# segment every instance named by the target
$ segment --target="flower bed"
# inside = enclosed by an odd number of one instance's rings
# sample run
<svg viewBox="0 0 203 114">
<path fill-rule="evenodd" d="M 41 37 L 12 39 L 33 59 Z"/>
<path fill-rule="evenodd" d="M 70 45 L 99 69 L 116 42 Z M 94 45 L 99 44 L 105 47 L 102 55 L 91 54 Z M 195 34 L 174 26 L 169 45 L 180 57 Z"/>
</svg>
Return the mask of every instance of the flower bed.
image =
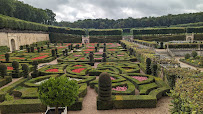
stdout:
<svg viewBox="0 0 203 114">
<path fill-rule="evenodd" d="M 46 72 L 59 72 L 59 70 L 57 69 L 48 69 L 50 70 L 46 70 Z"/>
<path fill-rule="evenodd" d="M 80 69 L 76 69 L 72 70 L 72 72 L 79 73 L 87 68 L 78 68 Z"/>
<path fill-rule="evenodd" d="M 101 60 L 103 58 L 93 58 L 96 60 Z"/>
<path fill-rule="evenodd" d="M 111 80 L 117 80 L 113 77 L 110 77 Z"/>
<path fill-rule="evenodd" d="M 136 79 L 141 82 L 142 81 L 149 79 L 147 77 L 135 76 L 130 76 L 135 79 Z"/>
<path fill-rule="evenodd" d="M 76 65 L 73 67 L 82 67 L 84 65 Z"/>
<path fill-rule="evenodd" d="M 9 67 L 8 65 L 7 70 L 13 70 L 15 68 L 11 67 Z"/>
<path fill-rule="evenodd" d="M 87 50 L 83 50 L 86 51 L 94 51 L 94 49 L 85 49 Z"/>
<path fill-rule="evenodd" d="M 123 56 L 125 55 L 117 55 L 118 57 Z"/>
<path fill-rule="evenodd" d="M 80 57 L 82 55 L 74 55 L 74 57 Z"/>
<path fill-rule="evenodd" d="M 112 88 L 112 90 L 119 91 L 126 91 L 127 89 L 127 87 L 125 86 L 118 86 L 114 88 Z"/>
<path fill-rule="evenodd" d="M 108 51 L 117 51 L 114 49 L 108 49 Z"/>
<path fill-rule="evenodd" d="M 42 56 L 30 59 L 33 60 L 43 59 L 49 56 L 47 55 L 43 56 Z"/>
</svg>

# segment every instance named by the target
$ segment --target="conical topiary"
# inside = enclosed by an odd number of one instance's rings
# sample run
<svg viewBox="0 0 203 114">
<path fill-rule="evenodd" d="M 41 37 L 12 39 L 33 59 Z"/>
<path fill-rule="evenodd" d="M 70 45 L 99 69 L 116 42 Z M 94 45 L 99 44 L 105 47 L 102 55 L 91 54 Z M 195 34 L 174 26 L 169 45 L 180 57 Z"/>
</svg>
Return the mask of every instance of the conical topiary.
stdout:
<svg viewBox="0 0 203 114">
<path fill-rule="evenodd" d="M 153 67 L 153 75 L 156 76 L 157 76 L 157 68 L 158 68 L 157 64 L 154 64 Z"/>
<path fill-rule="evenodd" d="M 152 73 L 151 68 L 151 60 L 152 59 L 148 58 L 146 60 L 146 74 L 150 74 L 149 75 Z"/>
<path fill-rule="evenodd" d="M 98 50 L 98 47 L 95 47 L 95 52 L 99 51 Z"/>
<path fill-rule="evenodd" d="M 52 57 L 55 57 L 56 55 L 55 50 L 50 51 L 52 52 Z"/>
<path fill-rule="evenodd" d="M 23 76 L 24 78 L 28 78 L 29 76 L 29 68 L 27 64 L 22 64 Z"/>
<path fill-rule="evenodd" d="M 0 75 L 3 79 L 7 74 L 7 66 L 4 64 L 0 64 Z"/>
<path fill-rule="evenodd" d="M 106 53 L 103 53 L 102 57 L 106 58 L 107 57 Z"/>
<path fill-rule="evenodd" d="M 12 77 L 15 78 L 19 78 L 20 77 L 19 66 L 19 62 L 15 61 L 13 61 L 12 63 L 12 67 L 15 69 L 12 71 Z"/>
<path fill-rule="evenodd" d="M 99 77 L 99 81 L 98 85 L 99 83 L 98 94 L 98 99 L 102 101 L 109 101 L 113 98 L 111 97 L 112 95 L 112 82 L 110 78 L 110 75 L 108 73 L 104 72 L 105 73 L 101 73 Z"/>
<path fill-rule="evenodd" d="M 65 56 L 68 56 L 68 49 L 65 49 Z"/>
<path fill-rule="evenodd" d="M 31 47 L 31 52 L 34 53 L 34 47 Z"/>
<path fill-rule="evenodd" d="M 37 47 L 38 53 L 40 53 L 40 47 Z"/>
<path fill-rule="evenodd" d="M 6 62 L 9 62 L 10 55 L 11 54 L 7 53 L 5 55 Z"/>
<path fill-rule="evenodd" d="M 41 47 L 41 51 L 45 50 L 44 49 L 44 47 Z"/>
<path fill-rule="evenodd" d="M 35 78 L 39 76 L 39 73 L 37 69 L 38 69 L 38 61 L 33 61 L 32 64 L 34 66 L 33 69 L 33 73 L 31 73 L 31 75 L 34 79 Z"/>
</svg>

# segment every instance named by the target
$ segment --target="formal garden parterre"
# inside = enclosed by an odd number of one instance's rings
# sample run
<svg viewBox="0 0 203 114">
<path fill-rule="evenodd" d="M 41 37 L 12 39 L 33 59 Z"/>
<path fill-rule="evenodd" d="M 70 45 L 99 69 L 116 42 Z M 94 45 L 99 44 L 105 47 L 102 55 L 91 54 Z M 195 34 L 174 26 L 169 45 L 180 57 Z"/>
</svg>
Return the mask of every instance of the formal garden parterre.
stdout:
<svg viewBox="0 0 203 114">
<path fill-rule="evenodd" d="M 43 112 L 46 110 L 46 106 L 39 100 L 39 87 L 49 79 L 61 77 L 65 77 L 69 80 L 75 80 L 78 85 L 78 96 L 74 103 L 68 107 L 68 110 L 82 110 L 83 100 L 87 93 L 87 87 L 89 86 L 98 93 L 97 102 L 97 110 L 118 109 L 141 108 L 155 108 L 158 100 L 169 93 L 171 88 L 175 88 L 174 81 L 175 78 L 166 73 L 164 77 L 160 78 L 159 75 L 161 67 L 158 63 L 169 63 L 177 64 L 176 61 L 170 60 L 158 60 L 155 55 L 155 52 L 149 49 L 141 49 L 136 45 L 130 42 L 121 40 L 120 44 L 116 43 L 98 43 L 82 44 L 78 43 L 74 44 L 66 43 L 58 43 L 53 44 L 47 43 L 42 48 L 35 50 L 34 43 L 31 51 L 27 45 L 27 48 L 20 51 L 9 54 L 2 55 L 1 58 L 3 59 L 1 65 L 5 65 L 6 70 L 1 69 L 1 76 L 5 77 L 1 79 L 1 87 L 12 81 L 12 78 L 17 78 L 22 77 L 16 82 L 0 90 L 0 109 L 2 113 L 26 113 Z M 54 64 L 46 65 L 39 69 L 35 69 L 38 64 L 34 64 L 36 60 L 38 63 L 45 63 L 50 62 L 56 58 L 59 64 Z M 103 78 L 104 83 L 109 82 L 108 90 L 102 90 L 102 86 L 100 80 L 103 75 Z M 27 74 L 32 73 L 36 73 L 35 77 L 31 77 Z M 95 63 L 99 63 L 97 67 L 93 67 Z M 108 100 L 106 97 L 108 92 Z M 164 71 L 169 73 L 169 70 Z M 24 65 L 27 65 L 26 69 Z M 101 74 L 105 72 L 107 74 Z M 20 77 L 15 77 L 16 75 Z M 99 76 L 99 78 L 95 78 Z"/>
</svg>

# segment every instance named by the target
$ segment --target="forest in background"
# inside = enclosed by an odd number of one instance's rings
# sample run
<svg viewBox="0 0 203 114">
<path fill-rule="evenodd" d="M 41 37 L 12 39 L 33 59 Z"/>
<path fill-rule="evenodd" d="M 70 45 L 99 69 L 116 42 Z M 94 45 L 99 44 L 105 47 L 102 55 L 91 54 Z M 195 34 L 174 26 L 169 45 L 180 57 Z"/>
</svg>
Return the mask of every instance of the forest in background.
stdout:
<svg viewBox="0 0 203 114">
<path fill-rule="evenodd" d="M 52 25 L 63 27 L 78 28 L 85 28 L 89 29 L 90 28 L 99 29 L 103 29 L 124 28 L 134 28 L 155 27 L 169 27 L 172 25 L 188 26 L 192 26 L 203 25 L 198 22 L 203 22 L 203 12 L 193 13 L 188 13 L 175 15 L 169 14 L 164 16 L 158 17 L 152 17 L 134 18 L 130 17 L 126 19 L 120 19 L 116 20 L 112 19 L 89 19 L 79 20 L 74 22 L 70 22 L 66 21 L 56 22 L 55 16 L 57 15 L 51 10 L 49 9 L 44 9 L 36 8 L 32 6 L 16 0 L 0 0 L 0 14 L 6 15 L 12 17 L 28 21 L 35 22 L 43 24 Z M 199 24 L 190 24 L 192 23 L 197 23 Z"/>
</svg>

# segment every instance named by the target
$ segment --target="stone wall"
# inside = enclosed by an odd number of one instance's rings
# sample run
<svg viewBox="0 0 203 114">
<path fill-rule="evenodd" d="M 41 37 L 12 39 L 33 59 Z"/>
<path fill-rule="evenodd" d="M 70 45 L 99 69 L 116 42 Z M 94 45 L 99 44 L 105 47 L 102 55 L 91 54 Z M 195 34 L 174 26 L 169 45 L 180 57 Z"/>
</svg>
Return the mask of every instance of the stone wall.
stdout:
<svg viewBox="0 0 203 114">
<path fill-rule="evenodd" d="M 49 39 L 49 34 L 41 33 L 12 33 L 0 32 L 0 46 L 8 46 L 10 49 L 10 51 L 19 50 L 19 46 L 29 44 L 35 43 L 33 42 L 48 41 Z"/>
</svg>

